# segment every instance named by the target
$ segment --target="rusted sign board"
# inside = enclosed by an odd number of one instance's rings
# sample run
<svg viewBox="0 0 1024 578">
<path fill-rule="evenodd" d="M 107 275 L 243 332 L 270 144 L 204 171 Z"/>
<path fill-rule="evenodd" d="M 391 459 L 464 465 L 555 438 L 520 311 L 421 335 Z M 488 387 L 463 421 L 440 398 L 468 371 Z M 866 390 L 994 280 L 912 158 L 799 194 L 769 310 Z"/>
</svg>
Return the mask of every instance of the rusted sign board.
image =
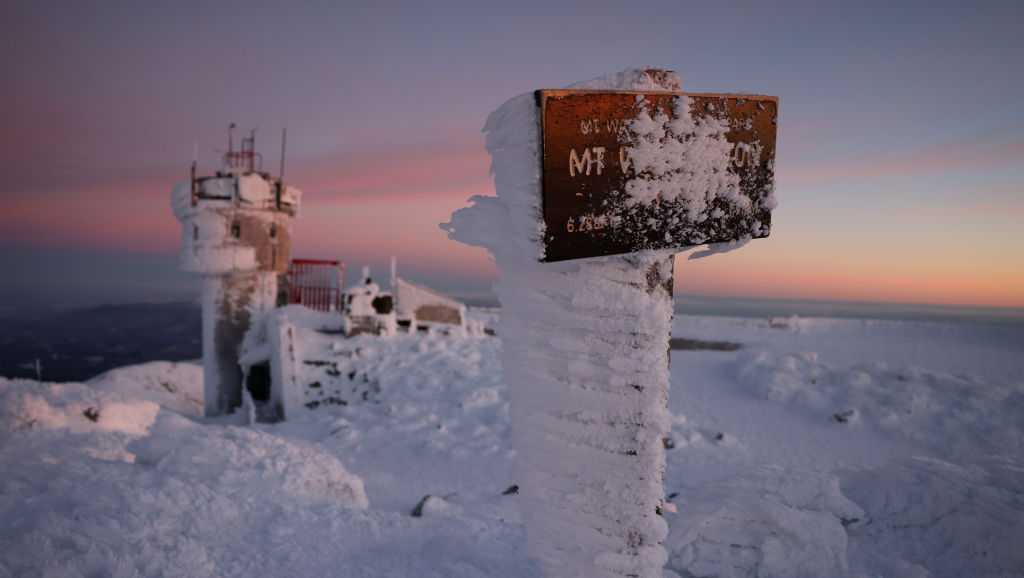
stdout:
<svg viewBox="0 0 1024 578">
<path fill-rule="evenodd" d="M 769 235 L 774 183 L 774 164 L 778 98 L 765 96 L 655 92 L 572 90 L 540 90 L 535 93 L 541 113 L 543 219 L 545 224 L 543 261 L 556 261 L 731 241 L 747 237 L 765 237 Z"/>
</svg>

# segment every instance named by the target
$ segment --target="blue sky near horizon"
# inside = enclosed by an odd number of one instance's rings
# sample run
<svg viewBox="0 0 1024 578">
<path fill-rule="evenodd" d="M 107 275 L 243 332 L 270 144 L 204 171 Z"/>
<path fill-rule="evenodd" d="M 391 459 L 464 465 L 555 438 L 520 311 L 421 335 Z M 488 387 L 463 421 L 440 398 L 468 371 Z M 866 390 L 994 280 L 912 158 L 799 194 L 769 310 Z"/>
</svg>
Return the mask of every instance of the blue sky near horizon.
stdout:
<svg viewBox="0 0 1024 578">
<path fill-rule="evenodd" d="M 380 267 L 396 253 L 404 271 L 448 291 L 484 294 L 495 272 L 485 253 L 449 242 L 435 226 L 473 194 L 493 193 L 480 131 L 487 114 L 511 96 L 540 87 L 556 87 L 639 64 L 676 69 L 690 91 L 773 93 L 781 100 L 776 214 L 772 236 L 735 253 L 700 262 L 680 262 L 677 292 L 744 297 L 1024 306 L 1024 113 L 1024 81 L 1015 69 L 1024 58 L 1024 6 L 1014 2 L 720 2 L 532 2 L 218 3 L 56 2 L 6 2 L 0 12 L 10 31 L 0 58 L 8 88 L 0 94 L 5 126 L 0 139 L 8 170 L 0 186 L 0 263 L 16 263 L 0 281 L 0 294 L 9 301 L 64 293 L 91 302 L 189 297 L 195 283 L 173 269 L 179 234 L 167 200 L 173 183 L 185 176 L 195 141 L 204 167 L 213 168 L 229 122 L 258 127 L 263 153 L 276 160 L 280 127 L 289 129 L 288 179 L 307 193 L 295 233 L 297 256 L 334 257 Z"/>
</svg>

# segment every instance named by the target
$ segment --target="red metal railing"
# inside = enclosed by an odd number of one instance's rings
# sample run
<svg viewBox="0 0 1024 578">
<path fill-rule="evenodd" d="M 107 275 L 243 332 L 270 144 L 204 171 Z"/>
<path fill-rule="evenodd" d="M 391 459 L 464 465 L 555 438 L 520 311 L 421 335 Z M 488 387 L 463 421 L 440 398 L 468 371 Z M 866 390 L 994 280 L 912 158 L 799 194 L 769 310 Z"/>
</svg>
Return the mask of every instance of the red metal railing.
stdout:
<svg viewBox="0 0 1024 578">
<path fill-rule="evenodd" d="M 341 311 L 343 307 L 343 296 L 345 264 L 337 260 L 293 259 L 290 264 L 288 271 L 288 303 L 293 304 L 301 304 L 311 309 L 322 311 Z"/>
</svg>

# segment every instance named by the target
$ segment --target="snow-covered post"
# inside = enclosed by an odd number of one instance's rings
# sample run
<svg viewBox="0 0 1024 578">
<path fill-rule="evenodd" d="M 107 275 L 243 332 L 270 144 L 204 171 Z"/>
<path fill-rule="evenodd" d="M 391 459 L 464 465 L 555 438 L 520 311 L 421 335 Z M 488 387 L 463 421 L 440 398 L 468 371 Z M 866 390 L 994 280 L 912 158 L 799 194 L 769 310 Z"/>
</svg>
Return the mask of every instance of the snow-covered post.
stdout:
<svg viewBox="0 0 1024 578">
<path fill-rule="evenodd" d="M 444 227 L 455 240 L 488 248 L 497 262 L 500 278 L 494 287 L 503 306 L 499 330 L 503 343 L 503 372 L 512 397 L 513 427 L 529 553 L 538 560 L 546 576 L 553 578 L 660 577 L 667 556 L 662 544 L 668 529 L 661 515 L 665 458 L 662 440 L 668 430 L 669 344 L 672 314 L 673 254 L 682 246 L 767 235 L 771 194 L 765 187 L 743 189 L 730 161 L 729 124 L 714 113 L 692 111 L 692 102 L 680 93 L 680 77 L 668 71 L 629 70 L 559 91 L 540 91 L 511 99 L 491 115 L 485 127 L 497 197 L 473 197 L 474 205 L 456 212 Z M 774 148 L 774 129 L 770 148 L 757 163 L 768 169 Z M 593 105 L 594 90 L 611 97 Z M 545 100 L 584 96 L 577 102 Z"/>
</svg>

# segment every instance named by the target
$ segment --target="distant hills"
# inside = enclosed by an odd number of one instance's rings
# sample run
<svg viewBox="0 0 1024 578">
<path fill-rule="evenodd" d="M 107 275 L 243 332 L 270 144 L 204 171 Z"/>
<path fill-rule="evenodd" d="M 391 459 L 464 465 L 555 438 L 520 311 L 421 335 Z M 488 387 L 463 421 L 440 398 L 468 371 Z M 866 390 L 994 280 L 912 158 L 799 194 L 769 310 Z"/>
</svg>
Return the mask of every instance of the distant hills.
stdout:
<svg viewBox="0 0 1024 578">
<path fill-rule="evenodd" d="M 201 358 L 201 310 L 197 303 L 177 302 L 152 304 L 108 305 L 67 311 L 43 316 L 0 319 L 0 376 L 36 378 L 35 360 L 39 359 L 43 381 L 82 381 L 113 368 L 155 360 L 180 361 Z"/>
<path fill-rule="evenodd" d="M 0 376 L 36 378 L 35 360 L 40 359 L 43 381 L 83 381 L 112 368 L 157 360 L 178 361 L 201 358 L 201 310 L 197 302 L 156 303 L 107 305 L 59 311 L 24 310 L 20 315 L 0 314 Z M 782 316 L 883 319 L 897 320 L 1010 324 L 1017 325 L 1024 323 L 1024 310 L 971 307 L 853 303 L 816 301 L 744 299 L 676 295 L 676 315 L 688 315 L 766 318 Z M 497 307 L 498 303 L 493 298 L 460 296 L 461 300 L 472 306 Z"/>
</svg>

